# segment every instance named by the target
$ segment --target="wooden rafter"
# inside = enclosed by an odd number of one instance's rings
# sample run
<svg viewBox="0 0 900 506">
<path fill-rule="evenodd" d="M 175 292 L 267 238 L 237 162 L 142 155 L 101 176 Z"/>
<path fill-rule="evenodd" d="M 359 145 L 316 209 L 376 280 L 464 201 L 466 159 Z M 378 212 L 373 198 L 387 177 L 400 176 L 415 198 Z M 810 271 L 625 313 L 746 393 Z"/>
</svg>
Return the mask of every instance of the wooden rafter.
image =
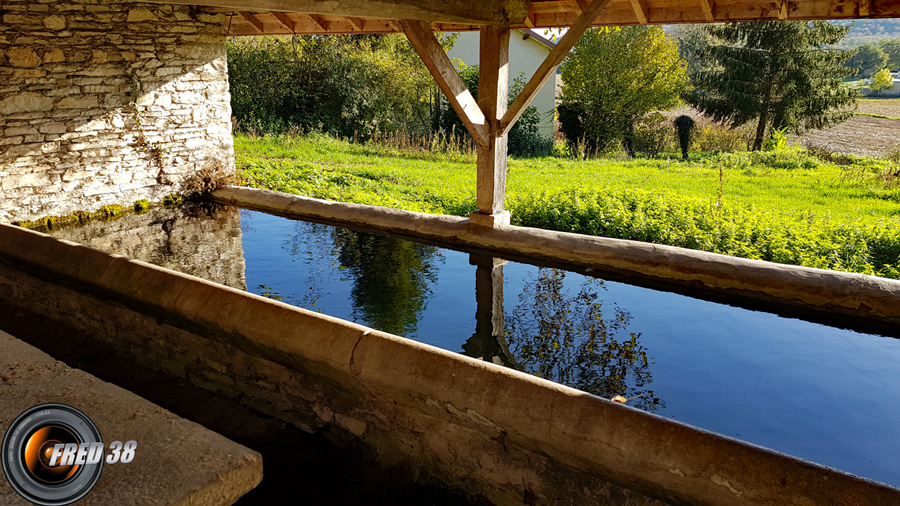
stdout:
<svg viewBox="0 0 900 506">
<path fill-rule="evenodd" d="M 707 22 L 715 22 L 715 10 L 714 0 L 698 0 L 701 8 L 703 12 L 704 17 Z"/>
<path fill-rule="evenodd" d="M 530 0 L 391 0 L 148 0 L 154 3 L 200 6 L 227 9 L 231 11 L 268 12 L 273 11 L 314 14 L 332 17 L 344 17 L 348 16 L 377 19 L 412 19 L 443 23 L 459 23 L 479 26 L 487 24 L 520 24 L 528 12 Z"/>
<path fill-rule="evenodd" d="M 296 33 L 296 29 L 295 24 L 286 13 L 278 12 L 272 12 L 272 14 L 278 21 L 282 25 L 292 33 Z"/>
<path fill-rule="evenodd" d="M 364 29 L 363 21 L 361 18 L 353 17 L 347 17 L 346 20 L 352 25 L 354 29 L 361 31 Z"/>
<path fill-rule="evenodd" d="M 500 123 L 501 131 L 500 135 L 505 135 L 512 127 L 550 77 L 555 74 L 556 69 L 565 58 L 580 37 L 593 23 L 600 13 L 608 4 L 611 0 L 593 0 L 590 4 L 575 21 L 550 52 L 504 115 Z"/>
<path fill-rule="evenodd" d="M 533 14 L 529 13 L 529 14 L 525 19 L 524 23 L 526 27 L 530 29 L 535 27 L 533 16 Z"/>
<path fill-rule="evenodd" d="M 621 26 L 641 24 L 702 23 L 721 21 L 796 20 L 872 18 L 900 18 L 900 0 L 719 0 L 613 0 L 593 22 L 593 26 Z M 223 11 L 233 15 L 228 25 L 229 35 L 324 34 L 355 33 L 402 33 L 402 29 L 388 14 L 393 11 L 387 8 L 379 14 L 361 17 L 362 12 L 371 13 L 375 4 L 383 5 L 395 2 L 409 2 L 413 11 L 423 8 L 436 9 L 451 9 L 447 0 L 367 0 L 355 10 L 348 7 L 350 0 L 280 0 L 276 7 L 276 0 L 153 0 L 167 3 L 208 2 L 222 5 Z M 519 23 L 509 22 L 510 29 L 537 29 L 570 26 L 587 6 L 587 0 L 530 0 L 528 13 Z M 430 17 L 429 22 L 434 31 L 474 31 L 485 25 L 443 21 Z M 474 10 L 485 8 L 482 0 L 453 0 L 467 5 L 471 3 Z M 264 5 L 270 5 L 275 10 L 263 10 Z M 520 0 L 496 0 L 515 3 Z M 291 22 L 285 24 L 285 15 Z M 249 18 L 237 13 L 249 14 Z"/>
<path fill-rule="evenodd" d="M 649 20 L 648 11 L 646 4 L 644 0 L 630 0 L 632 7 L 634 11 L 639 24 L 643 25 L 648 24 Z"/>
<path fill-rule="evenodd" d="M 324 32 L 328 32 L 328 27 L 325 22 L 320 16 L 316 15 L 309 14 L 305 14 L 310 20 Z"/>
<path fill-rule="evenodd" d="M 402 20 L 399 24 L 426 67 L 432 75 L 452 106 L 459 116 L 477 144 L 481 147 L 487 147 L 487 130 L 485 116 L 480 107 L 461 79 L 438 41 L 432 32 L 429 24 L 425 22 L 412 20 Z"/>
<path fill-rule="evenodd" d="M 239 15 L 244 19 L 251 25 L 260 33 L 264 33 L 265 29 L 263 24 L 253 13 L 246 11 L 239 11 Z"/>
</svg>

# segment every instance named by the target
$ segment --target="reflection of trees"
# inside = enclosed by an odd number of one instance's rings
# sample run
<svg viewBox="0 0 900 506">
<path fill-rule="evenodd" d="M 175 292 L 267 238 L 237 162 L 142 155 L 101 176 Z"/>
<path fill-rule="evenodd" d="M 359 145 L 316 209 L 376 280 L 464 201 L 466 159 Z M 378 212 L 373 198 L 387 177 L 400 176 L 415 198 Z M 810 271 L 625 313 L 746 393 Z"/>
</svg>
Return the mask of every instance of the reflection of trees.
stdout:
<svg viewBox="0 0 900 506">
<path fill-rule="evenodd" d="M 604 319 L 603 301 L 599 299 L 597 289 L 605 289 L 601 280 L 588 278 L 575 296 L 564 290 L 565 271 L 541 267 L 537 278 L 527 283 L 519 297 L 520 302 L 511 315 L 507 315 L 507 338 L 510 350 L 527 372 L 606 398 L 621 395 L 631 399 L 629 405 L 651 410 L 661 406 L 661 401 L 654 397 L 653 391 L 646 388 L 652 381 L 647 354 L 640 342 L 641 334 L 627 331 L 632 316 L 626 311 L 614 306 L 614 315 Z"/>
<path fill-rule="evenodd" d="M 312 310 L 322 310 L 316 306 L 318 301 L 327 294 L 326 289 L 329 284 L 330 275 L 337 269 L 336 263 L 332 259 L 334 246 L 331 240 L 330 226 L 311 222 L 297 221 L 294 226 L 294 235 L 289 236 L 282 246 L 290 255 L 301 259 L 312 268 L 303 288 L 303 295 L 297 300 L 292 298 L 289 302 L 304 308 Z"/>
<path fill-rule="evenodd" d="M 382 236 L 360 233 L 340 228 L 332 228 L 332 235 L 341 269 L 345 269 L 354 277 L 354 286 L 351 293 L 354 310 L 354 317 L 377 329 L 400 335 L 410 335 L 415 333 L 419 317 L 430 293 L 429 284 L 436 281 L 435 260 L 440 257 L 436 247 Z"/>
</svg>

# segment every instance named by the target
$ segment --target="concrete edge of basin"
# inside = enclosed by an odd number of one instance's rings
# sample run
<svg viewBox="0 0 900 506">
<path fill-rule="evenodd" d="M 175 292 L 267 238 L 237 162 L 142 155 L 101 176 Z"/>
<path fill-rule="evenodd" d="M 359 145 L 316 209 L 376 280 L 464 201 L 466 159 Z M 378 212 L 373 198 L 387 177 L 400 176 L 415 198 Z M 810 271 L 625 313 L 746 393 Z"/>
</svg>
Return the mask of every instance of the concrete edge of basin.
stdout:
<svg viewBox="0 0 900 506">
<path fill-rule="evenodd" d="M 334 318 L 328 317 L 145 263 L 113 256 L 17 227 L 0 224 L 0 260 L 44 279 L 65 278 L 67 283 L 140 308 L 153 308 L 157 315 L 168 313 L 176 320 L 222 330 L 215 336 L 241 336 L 234 344 L 250 354 L 266 353 L 269 359 L 289 366 L 293 363 L 315 363 L 333 380 L 359 383 L 363 393 L 413 410 L 451 413 L 453 419 L 491 435 L 507 434 L 510 440 L 570 468 L 578 469 L 671 503 L 734 505 L 785 504 L 853 504 L 884 505 L 900 503 L 900 490 L 675 422 L 522 373 Z M 103 274 L 114 263 L 116 275 Z M 135 291 L 135 283 L 140 283 L 146 288 Z"/>
<path fill-rule="evenodd" d="M 868 275 L 797 266 L 735 257 L 678 247 L 516 226 L 482 227 L 470 224 L 467 218 L 419 213 L 382 207 L 329 201 L 252 188 L 231 186 L 212 193 L 215 200 L 292 216 L 360 226 L 463 246 L 510 253 L 542 261 L 557 261 L 603 272 L 615 272 L 634 277 L 745 297 L 775 304 L 784 304 L 804 309 L 875 320 L 888 324 L 900 324 L 900 281 Z"/>
</svg>

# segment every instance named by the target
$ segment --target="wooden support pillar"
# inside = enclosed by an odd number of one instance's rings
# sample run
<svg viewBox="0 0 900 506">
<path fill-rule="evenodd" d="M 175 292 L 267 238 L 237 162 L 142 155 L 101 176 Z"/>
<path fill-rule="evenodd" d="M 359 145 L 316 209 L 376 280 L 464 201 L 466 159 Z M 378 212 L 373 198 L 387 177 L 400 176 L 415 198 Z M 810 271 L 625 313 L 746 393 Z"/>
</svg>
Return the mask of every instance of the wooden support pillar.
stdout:
<svg viewBox="0 0 900 506">
<path fill-rule="evenodd" d="M 507 134 L 501 129 L 501 121 L 507 109 L 508 86 L 509 28 L 501 26 L 484 26 L 480 33 L 479 81 L 478 104 L 485 117 L 486 135 L 485 144 L 477 148 L 477 174 L 476 203 L 478 210 L 470 215 L 470 220 L 475 224 L 493 227 L 499 224 L 509 224 L 509 212 L 504 210 L 507 161 Z"/>
<path fill-rule="evenodd" d="M 588 4 L 584 2 L 581 13 L 540 66 L 511 106 L 507 109 L 509 41 L 509 26 L 486 25 L 481 29 L 480 50 L 479 101 L 475 102 L 433 34 L 430 25 L 422 21 L 402 20 L 398 23 L 477 144 L 477 176 L 476 203 L 478 210 L 470 215 L 470 223 L 479 226 L 492 227 L 509 223 L 509 212 L 504 209 L 507 165 L 507 134 L 543 85 L 552 75 L 585 30 L 589 28 L 610 0 L 593 0 Z"/>
</svg>

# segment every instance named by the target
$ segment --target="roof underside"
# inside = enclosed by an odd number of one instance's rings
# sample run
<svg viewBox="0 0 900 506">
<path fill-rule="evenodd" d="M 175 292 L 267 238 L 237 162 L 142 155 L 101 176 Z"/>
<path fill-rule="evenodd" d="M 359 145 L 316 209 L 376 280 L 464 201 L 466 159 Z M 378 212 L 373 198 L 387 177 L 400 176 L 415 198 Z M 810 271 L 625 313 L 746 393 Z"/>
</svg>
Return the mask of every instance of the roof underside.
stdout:
<svg viewBox="0 0 900 506">
<path fill-rule="evenodd" d="M 427 0 L 415 2 L 415 6 L 406 5 L 406 0 L 383 0 L 374 2 L 286 0 L 203 0 L 191 2 L 180 0 L 155 0 L 164 3 L 205 4 L 229 12 L 228 35 L 237 36 L 302 34 L 385 33 L 402 32 L 398 19 L 417 19 L 430 22 L 433 31 L 462 31 L 477 30 L 484 24 L 508 24 L 512 28 L 547 28 L 566 27 L 572 24 L 589 0 L 486 0 L 432 2 Z M 900 0 L 801 0 L 797 1 L 765 0 L 611 0 L 592 24 L 599 26 L 724 22 L 731 21 L 890 18 L 900 16 Z M 373 10 L 384 13 L 387 17 L 373 17 Z M 430 11 L 427 4 L 442 4 Z M 454 5 L 463 8 L 458 12 L 453 11 Z M 460 18 L 476 18 L 464 21 Z"/>
</svg>

